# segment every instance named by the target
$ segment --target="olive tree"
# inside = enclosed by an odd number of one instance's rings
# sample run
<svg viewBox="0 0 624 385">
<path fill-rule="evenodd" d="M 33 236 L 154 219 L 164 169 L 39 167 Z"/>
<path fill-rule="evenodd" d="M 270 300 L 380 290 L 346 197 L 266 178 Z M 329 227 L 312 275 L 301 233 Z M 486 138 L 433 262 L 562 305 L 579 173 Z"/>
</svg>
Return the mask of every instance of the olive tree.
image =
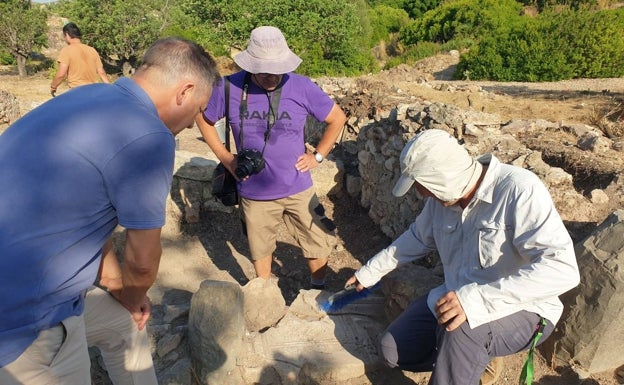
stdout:
<svg viewBox="0 0 624 385">
<path fill-rule="evenodd" d="M 20 0 L 2 0 L 0 3 L 0 47 L 9 52 L 16 60 L 19 76 L 27 76 L 26 61 L 34 50 L 37 50 L 47 44 L 47 36 L 46 12 L 42 6 L 33 6 L 30 1 Z"/>
</svg>

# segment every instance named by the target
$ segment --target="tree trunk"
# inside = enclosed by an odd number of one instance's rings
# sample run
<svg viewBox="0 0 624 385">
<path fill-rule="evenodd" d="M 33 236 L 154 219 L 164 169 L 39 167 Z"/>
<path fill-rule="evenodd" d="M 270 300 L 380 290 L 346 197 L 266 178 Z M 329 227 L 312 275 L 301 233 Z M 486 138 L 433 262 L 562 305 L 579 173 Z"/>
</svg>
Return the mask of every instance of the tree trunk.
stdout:
<svg viewBox="0 0 624 385">
<path fill-rule="evenodd" d="M 27 76 L 26 63 L 26 58 L 20 55 L 17 55 L 16 57 L 17 61 L 17 65 L 19 76 L 23 77 Z"/>
</svg>

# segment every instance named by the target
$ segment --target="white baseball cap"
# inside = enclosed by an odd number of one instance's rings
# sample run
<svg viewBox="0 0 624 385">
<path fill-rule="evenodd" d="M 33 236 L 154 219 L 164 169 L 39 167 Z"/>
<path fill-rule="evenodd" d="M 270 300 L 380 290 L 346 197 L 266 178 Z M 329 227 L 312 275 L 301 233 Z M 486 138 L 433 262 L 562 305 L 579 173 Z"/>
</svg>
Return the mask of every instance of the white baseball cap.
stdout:
<svg viewBox="0 0 624 385">
<path fill-rule="evenodd" d="M 393 196 L 400 197 L 407 193 L 415 181 L 423 186 L 439 199 L 446 202 L 455 201 L 463 197 L 470 188 L 474 187 L 481 174 L 482 167 L 453 136 L 445 131 L 437 129 L 429 129 L 421 132 L 408 141 L 401 153 L 400 160 L 401 174 L 392 191 Z"/>
</svg>

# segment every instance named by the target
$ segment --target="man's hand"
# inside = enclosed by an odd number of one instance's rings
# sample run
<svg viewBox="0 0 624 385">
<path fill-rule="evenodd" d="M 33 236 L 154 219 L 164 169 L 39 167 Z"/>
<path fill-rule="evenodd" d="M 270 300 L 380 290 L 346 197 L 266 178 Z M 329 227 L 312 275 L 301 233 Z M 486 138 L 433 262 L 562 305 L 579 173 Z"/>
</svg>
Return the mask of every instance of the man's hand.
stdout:
<svg viewBox="0 0 624 385">
<path fill-rule="evenodd" d="M 121 276 L 117 277 L 101 277 L 99 281 L 99 286 L 106 289 L 108 291 L 120 291 L 123 287 L 123 282 Z"/>
<path fill-rule="evenodd" d="M 141 330 L 146 326 L 147 322 L 150 317 L 151 313 L 151 302 L 148 296 L 146 294 L 138 306 L 133 306 L 124 300 L 123 295 L 123 289 L 121 290 L 109 291 L 112 296 L 120 303 L 130 312 L 133 319 L 137 325 L 139 330 Z"/>
<path fill-rule="evenodd" d="M 352 276 L 352 277 L 347 280 L 345 284 L 345 288 L 346 288 L 352 285 L 356 285 L 356 288 L 357 292 L 361 292 L 365 287 L 358 281 L 355 275 Z"/>
<path fill-rule="evenodd" d="M 319 164 L 312 153 L 308 153 L 306 152 L 298 157 L 296 162 L 295 167 L 299 172 L 307 172 L 317 167 Z"/>
<path fill-rule="evenodd" d="M 446 331 L 453 331 L 468 319 L 454 291 L 450 291 L 440 298 L 435 305 L 435 310 L 436 316 L 440 325 L 446 325 Z"/>
<path fill-rule="evenodd" d="M 139 307 L 133 311 L 133 310 L 129 309 L 134 320 L 137 324 L 139 330 L 142 330 L 146 325 L 149 318 L 151 314 L 151 302 L 148 296 L 146 295 L 143 301 Z"/>
</svg>

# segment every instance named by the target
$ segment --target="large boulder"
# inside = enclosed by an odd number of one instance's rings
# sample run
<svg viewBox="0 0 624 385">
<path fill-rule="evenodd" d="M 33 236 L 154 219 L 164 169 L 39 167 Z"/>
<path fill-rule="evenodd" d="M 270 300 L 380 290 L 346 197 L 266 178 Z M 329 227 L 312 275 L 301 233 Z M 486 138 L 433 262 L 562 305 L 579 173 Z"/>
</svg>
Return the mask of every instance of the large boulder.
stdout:
<svg viewBox="0 0 624 385">
<path fill-rule="evenodd" d="M 239 284 L 231 282 L 206 280 L 202 282 L 198 291 L 192 295 L 188 326 L 188 335 L 190 342 L 190 353 L 195 375 L 201 384 L 223 384 L 240 385 L 244 383 L 236 370 L 236 360 L 242 348 L 245 331 L 245 325 L 243 309 L 243 294 Z"/>
<path fill-rule="evenodd" d="M 248 282 L 242 289 L 244 297 L 244 311 L 247 330 L 254 332 L 263 330 L 275 325 L 286 313 L 287 309 L 285 301 L 277 284 L 270 279 L 266 280 L 262 278 L 255 278 Z"/>
<path fill-rule="evenodd" d="M 614 369 L 624 364 L 624 325 L 622 321 L 624 317 L 624 210 L 618 210 L 610 216 L 591 234 L 584 240 L 575 246 L 581 275 L 581 283 L 577 288 L 561 297 L 568 310 L 555 335 L 555 360 L 561 364 L 570 364 L 584 374 L 591 374 Z"/>
</svg>

